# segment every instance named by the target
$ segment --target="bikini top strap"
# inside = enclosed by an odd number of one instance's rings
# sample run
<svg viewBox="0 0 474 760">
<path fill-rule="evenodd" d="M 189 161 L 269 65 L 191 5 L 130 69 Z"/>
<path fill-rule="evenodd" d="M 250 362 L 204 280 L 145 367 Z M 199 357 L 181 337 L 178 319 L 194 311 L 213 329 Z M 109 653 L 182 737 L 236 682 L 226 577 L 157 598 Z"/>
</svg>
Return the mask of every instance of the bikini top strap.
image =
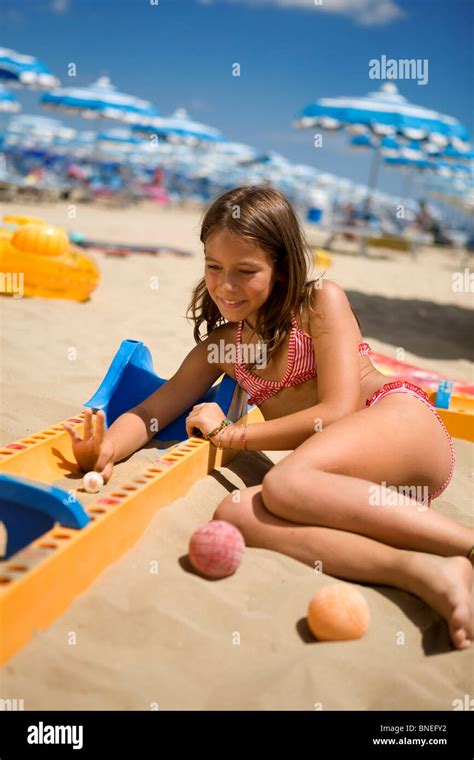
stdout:
<svg viewBox="0 0 474 760">
<path fill-rule="evenodd" d="M 236 334 L 236 342 L 237 360 L 237 364 L 242 364 L 241 356 L 241 332 L 242 334 L 243 320 L 238 323 Z"/>
</svg>

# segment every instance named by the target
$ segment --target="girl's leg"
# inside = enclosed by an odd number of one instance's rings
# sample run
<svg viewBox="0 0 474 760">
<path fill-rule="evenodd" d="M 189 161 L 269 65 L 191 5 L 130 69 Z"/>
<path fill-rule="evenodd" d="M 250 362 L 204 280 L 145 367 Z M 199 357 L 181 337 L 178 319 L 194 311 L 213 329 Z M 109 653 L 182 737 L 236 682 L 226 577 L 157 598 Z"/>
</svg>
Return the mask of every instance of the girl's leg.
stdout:
<svg viewBox="0 0 474 760">
<path fill-rule="evenodd" d="M 340 530 L 346 530 L 369 537 L 395 547 L 428 552 L 444 556 L 466 556 L 474 541 L 474 530 L 434 511 L 428 510 L 421 503 L 411 499 L 404 499 L 403 506 L 390 506 L 391 491 L 383 486 L 350 476 L 334 474 L 312 469 L 298 469 L 290 471 L 282 469 L 277 472 L 272 470 L 265 476 L 262 486 L 263 501 L 267 509 L 276 516 L 301 524 L 323 526 Z"/>
<path fill-rule="evenodd" d="M 343 579 L 392 586 L 405 590 L 420 597 L 447 621 L 452 641 L 455 647 L 460 649 L 469 647 L 472 636 L 472 603 L 471 594 L 472 568 L 468 559 L 464 557 L 445 558 L 409 551 L 402 551 L 365 537 L 340 530 L 319 527 L 299 525 L 276 517 L 264 507 L 260 485 L 241 490 L 239 501 L 231 494 L 224 498 L 217 508 L 213 519 L 226 520 L 239 528 L 249 546 L 265 548 L 283 553 L 320 570 L 325 573 Z"/>
<path fill-rule="evenodd" d="M 445 432 L 433 413 L 421 401 L 406 394 L 395 394 L 379 401 L 374 407 L 354 413 L 334 423 L 307 440 L 266 474 L 262 484 L 262 497 L 266 508 L 276 516 L 298 523 L 335 528 L 365 535 L 396 547 L 433 553 L 446 556 L 465 555 L 474 543 L 474 530 L 434 511 L 421 502 L 400 493 L 402 486 L 406 494 L 418 491 L 432 492 L 446 480 L 451 464 L 450 446 Z M 388 486 L 397 486 L 399 492 L 395 493 Z"/>
</svg>

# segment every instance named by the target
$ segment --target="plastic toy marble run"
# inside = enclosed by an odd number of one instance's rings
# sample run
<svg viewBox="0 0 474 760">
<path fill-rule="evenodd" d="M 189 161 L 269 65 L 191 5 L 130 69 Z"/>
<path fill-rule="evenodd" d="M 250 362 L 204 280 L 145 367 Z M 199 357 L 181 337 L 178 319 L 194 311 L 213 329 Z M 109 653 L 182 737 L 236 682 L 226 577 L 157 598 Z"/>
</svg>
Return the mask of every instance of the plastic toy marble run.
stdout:
<svg viewBox="0 0 474 760">
<path fill-rule="evenodd" d="M 135 477 L 102 496 L 98 494 L 85 506 L 70 492 L 51 485 L 56 479 L 78 474 L 70 439 L 60 423 L 0 448 L 0 521 L 6 529 L 4 559 L 0 564 L 0 665 L 29 640 L 36 630 L 45 628 L 108 566 L 135 544 L 159 508 L 186 494 L 193 483 L 232 459 L 237 452 L 216 449 L 211 443 L 200 438 L 187 438 L 185 423 L 188 410 L 155 436 L 161 442 L 178 441 Z M 126 340 L 122 344 L 97 392 L 85 405 L 96 410 L 104 409 L 108 426 L 119 416 L 152 393 L 166 381 L 154 374 L 150 353 L 142 343 Z M 199 402 L 216 401 L 229 418 L 235 420 L 259 421 L 263 418 L 256 406 L 247 412 L 247 396 L 231 378 L 226 376 L 206 392 Z M 84 413 L 67 420 L 83 434 Z M 78 480 L 71 480 L 72 489 Z"/>
<path fill-rule="evenodd" d="M 186 494 L 193 483 L 232 459 L 237 452 L 216 449 L 211 443 L 200 438 L 187 438 L 185 424 L 189 408 L 155 437 L 166 447 L 158 458 L 129 481 L 82 504 L 75 494 L 52 485 L 57 479 L 71 476 L 72 489 L 77 482 L 77 467 L 72 452 L 70 437 L 59 423 L 0 448 L 0 555 L 4 558 L 0 564 L 0 665 L 6 661 L 31 638 L 35 631 L 44 629 L 67 608 L 77 595 L 87 588 L 101 572 L 135 544 L 159 508 Z M 154 372 L 150 352 L 142 343 L 125 339 L 113 360 L 100 387 L 85 406 L 104 410 L 108 427 L 120 415 L 137 404 L 166 382 Z M 452 436 L 474 441 L 474 396 L 472 387 L 456 383 L 447 408 L 437 409 Z M 203 395 L 199 402 L 216 401 L 230 420 L 256 422 L 264 419 L 256 406 L 247 409 L 247 395 L 230 377 L 224 377 Z M 440 377 L 374 353 L 372 359 L 380 371 L 393 377 L 402 376 L 424 387 L 434 402 Z M 66 420 L 83 433 L 84 413 Z"/>
</svg>

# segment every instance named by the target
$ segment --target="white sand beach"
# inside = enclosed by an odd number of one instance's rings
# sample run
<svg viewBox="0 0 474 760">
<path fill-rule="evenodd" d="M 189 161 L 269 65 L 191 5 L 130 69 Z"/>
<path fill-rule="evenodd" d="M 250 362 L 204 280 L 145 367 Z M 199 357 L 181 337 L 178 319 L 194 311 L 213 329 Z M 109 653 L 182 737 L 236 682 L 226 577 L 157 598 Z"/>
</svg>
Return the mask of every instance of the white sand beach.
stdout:
<svg viewBox="0 0 474 760">
<path fill-rule="evenodd" d="M 199 709 L 356 710 L 452 710 L 452 701 L 472 692 L 472 651 L 452 651 L 445 623 L 420 600 L 400 590 L 356 584 L 369 602 L 371 621 L 368 633 L 359 642 L 317 643 L 308 635 L 304 621 L 309 600 L 319 588 L 335 581 L 288 557 L 267 550 L 247 548 L 242 565 L 235 576 L 213 583 L 191 573 L 185 559 L 191 532 L 211 518 L 218 503 L 231 489 L 260 483 L 265 471 L 286 452 L 240 453 L 231 464 L 197 482 L 186 496 L 160 510 L 135 548 L 107 570 L 47 630 L 40 632 L 0 670 L 1 697 L 22 698 L 26 709 L 74 710 L 133 709 L 195 710 Z M 192 208 L 170 210 L 149 206 L 126 209 L 78 206 L 76 219 L 70 220 L 66 203 L 47 206 L 3 206 L 3 213 L 31 214 L 98 240 L 172 245 L 193 252 L 193 257 L 137 254 L 122 258 L 92 253 L 103 277 L 89 302 L 0 297 L 0 446 L 74 415 L 97 388 L 123 338 L 142 340 L 152 353 L 156 372 L 169 378 L 193 346 L 192 324 L 184 318 L 192 289 L 203 272 L 202 247 L 199 240 L 200 211 Z M 404 361 L 474 383 L 472 332 L 473 294 L 453 292 L 452 275 L 464 266 L 459 250 L 424 248 L 414 262 L 407 253 L 379 249 L 364 259 L 349 245 L 332 255 L 333 264 L 326 276 L 344 287 L 361 321 L 364 337 L 374 349 L 393 356 L 402 348 Z M 455 439 L 457 466 L 452 483 L 431 508 L 472 525 L 473 510 L 474 445 Z M 152 444 L 114 469 L 113 486 L 156 456 Z M 310 240 L 320 244 L 323 238 L 308 226 Z M 151 561 L 158 561 L 159 574 L 150 574 Z M 68 644 L 70 632 L 76 632 L 77 644 Z"/>
</svg>

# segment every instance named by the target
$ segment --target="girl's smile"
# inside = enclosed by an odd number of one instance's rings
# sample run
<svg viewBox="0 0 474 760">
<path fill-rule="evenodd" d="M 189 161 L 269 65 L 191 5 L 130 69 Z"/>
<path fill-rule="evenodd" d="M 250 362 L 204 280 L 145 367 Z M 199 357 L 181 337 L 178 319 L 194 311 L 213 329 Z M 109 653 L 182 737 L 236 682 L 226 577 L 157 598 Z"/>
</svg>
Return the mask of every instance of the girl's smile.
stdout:
<svg viewBox="0 0 474 760">
<path fill-rule="evenodd" d="M 229 301 L 225 299 L 221 298 L 219 299 L 222 305 L 227 309 L 237 309 L 243 306 L 246 302 L 245 300 L 233 301 Z"/>
</svg>

